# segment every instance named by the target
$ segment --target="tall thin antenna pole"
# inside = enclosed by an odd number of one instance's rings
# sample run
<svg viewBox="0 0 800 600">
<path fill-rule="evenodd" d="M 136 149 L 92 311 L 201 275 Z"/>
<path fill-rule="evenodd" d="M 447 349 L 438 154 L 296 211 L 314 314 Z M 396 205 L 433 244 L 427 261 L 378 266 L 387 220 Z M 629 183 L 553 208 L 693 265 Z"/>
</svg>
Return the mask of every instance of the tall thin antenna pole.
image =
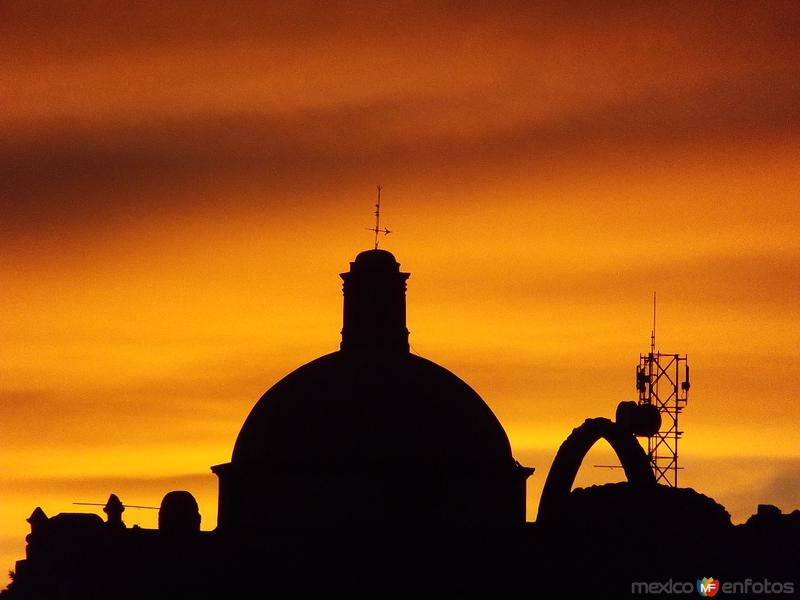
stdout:
<svg viewBox="0 0 800 600">
<path fill-rule="evenodd" d="M 651 355 L 655 353 L 656 328 L 656 293 L 654 290 L 653 297 L 653 323 L 651 333 Z"/>
</svg>

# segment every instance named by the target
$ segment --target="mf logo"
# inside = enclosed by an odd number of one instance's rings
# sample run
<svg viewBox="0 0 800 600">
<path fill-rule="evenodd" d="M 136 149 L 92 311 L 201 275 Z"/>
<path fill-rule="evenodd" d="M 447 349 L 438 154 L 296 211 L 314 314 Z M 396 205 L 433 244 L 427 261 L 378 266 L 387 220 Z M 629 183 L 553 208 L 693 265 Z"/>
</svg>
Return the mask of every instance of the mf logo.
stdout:
<svg viewBox="0 0 800 600">
<path fill-rule="evenodd" d="M 713 597 L 719 590 L 719 581 L 712 578 L 704 578 L 697 581 L 697 590 L 701 596 L 706 597 Z"/>
</svg>

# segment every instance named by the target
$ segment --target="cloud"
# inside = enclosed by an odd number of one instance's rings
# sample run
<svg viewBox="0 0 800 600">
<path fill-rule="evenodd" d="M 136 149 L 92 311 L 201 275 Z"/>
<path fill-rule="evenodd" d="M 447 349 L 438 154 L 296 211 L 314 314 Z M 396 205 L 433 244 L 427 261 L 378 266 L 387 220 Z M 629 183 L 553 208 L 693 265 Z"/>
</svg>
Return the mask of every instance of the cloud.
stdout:
<svg viewBox="0 0 800 600">
<path fill-rule="evenodd" d="M 124 8 L 103 4 L 9 2 L 4 4 L 0 30 L 14 58 L 4 62 L 2 76 L 15 84 L 4 93 L 3 139 L 0 143 L 0 231 L 6 236 L 40 236 L 74 230 L 114 227 L 186 209 L 210 211 L 243 183 L 257 189 L 274 211 L 281 211 L 280 191 L 338 186 L 376 172 L 405 179 L 504 170 L 542 173 L 622 156 L 634 169 L 642 160 L 667 161 L 693 146 L 712 152 L 729 144 L 759 152 L 775 138 L 796 139 L 800 116 L 800 91 L 795 44 L 799 13 L 791 2 L 678 7 L 632 4 L 612 10 L 585 2 L 563 5 L 516 3 L 334 3 L 321 12 L 315 3 L 179 3 L 168 8 L 150 3 Z"/>
<path fill-rule="evenodd" d="M 380 171 L 391 177 L 416 178 L 415 173 L 517 169 L 524 165 L 546 172 L 622 155 L 635 163 L 681 157 L 686 148 L 702 147 L 712 154 L 731 142 L 760 154 L 770 139 L 795 139 L 800 123 L 800 83 L 765 78 L 712 83 L 689 94 L 666 94 L 586 108 L 545 118 L 521 114 L 508 118 L 484 101 L 485 91 L 431 98 L 411 96 L 380 102 L 301 112 L 291 116 L 271 114 L 210 115 L 188 119 L 166 118 L 138 125 L 110 124 L 87 129 L 65 126 L 28 135 L 8 136 L 0 146 L 0 187 L 4 234 L 42 234 L 63 228 L 106 227 L 117 219 L 150 218 L 176 209 L 210 210 L 225 189 L 248 181 L 266 195 L 299 187 L 331 186 L 358 179 L 364 172 Z"/>
<path fill-rule="evenodd" d="M 600 302 L 617 303 L 622 289 L 633 301 L 640 302 L 643 293 L 656 288 L 667 292 L 671 302 L 682 301 L 695 306 L 738 308 L 752 310 L 754 306 L 782 309 L 792 305 L 800 293 L 800 284 L 792 274 L 800 272 L 800 255 L 782 255 L 778 253 L 763 253 L 757 248 L 740 247 L 735 255 L 727 254 L 724 250 L 712 255 L 680 256 L 671 261 L 665 260 L 645 262 L 638 260 L 637 248 L 632 245 L 629 259 L 613 265 L 584 264 L 579 270 L 563 265 L 554 270 L 542 271 L 534 259 L 511 277 L 508 271 L 493 272 L 487 268 L 482 269 L 480 281 L 481 290 L 476 301 L 486 301 L 486 296 L 503 298 L 509 301 L 549 302 L 579 301 L 590 298 L 593 304 Z M 614 234 L 608 230 L 609 238 Z M 442 282 L 449 282 L 444 276 Z"/>
</svg>

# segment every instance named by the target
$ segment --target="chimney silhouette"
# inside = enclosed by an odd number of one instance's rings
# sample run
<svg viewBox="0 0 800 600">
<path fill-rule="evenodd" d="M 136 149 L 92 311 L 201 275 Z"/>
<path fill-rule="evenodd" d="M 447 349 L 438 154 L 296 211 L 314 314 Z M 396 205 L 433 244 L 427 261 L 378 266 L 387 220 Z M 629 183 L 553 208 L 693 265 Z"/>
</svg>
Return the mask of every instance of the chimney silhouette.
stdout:
<svg viewBox="0 0 800 600">
<path fill-rule="evenodd" d="M 341 351 L 391 352 L 409 352 L 408 338 L 409 332 L 406 326 L 406 281 L 410 274 L 401 272 L 399 264 L 391 253 L 384 250 L 377 249 L 361 252 L 350 265 L 350 272 L 340 274 L 343 280 L 344 306 Z"/>
</svg>

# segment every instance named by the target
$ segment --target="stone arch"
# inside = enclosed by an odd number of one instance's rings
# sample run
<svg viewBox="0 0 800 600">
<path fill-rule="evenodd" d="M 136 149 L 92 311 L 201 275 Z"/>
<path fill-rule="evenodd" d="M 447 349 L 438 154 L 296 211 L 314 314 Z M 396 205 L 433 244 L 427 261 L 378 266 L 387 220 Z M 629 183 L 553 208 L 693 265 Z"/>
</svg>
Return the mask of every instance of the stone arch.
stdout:
<svg viewBox="0 0 800 600">
<path fill-rule="evenodd" d="M 566 503 L 579 468 L 590 448 L 602 438 L 608 442 L 619 458 L 629 483 L 641 485 L 655 485 L 656 481 L 646 453 L 634 436 L 616 423 L 606 418 L 593 418 L 587 420 L 573 431 L 559 448 L 547 477 L 540 500 L 537 522 L 545 522 L 554 518 Z"/>
</svg>

